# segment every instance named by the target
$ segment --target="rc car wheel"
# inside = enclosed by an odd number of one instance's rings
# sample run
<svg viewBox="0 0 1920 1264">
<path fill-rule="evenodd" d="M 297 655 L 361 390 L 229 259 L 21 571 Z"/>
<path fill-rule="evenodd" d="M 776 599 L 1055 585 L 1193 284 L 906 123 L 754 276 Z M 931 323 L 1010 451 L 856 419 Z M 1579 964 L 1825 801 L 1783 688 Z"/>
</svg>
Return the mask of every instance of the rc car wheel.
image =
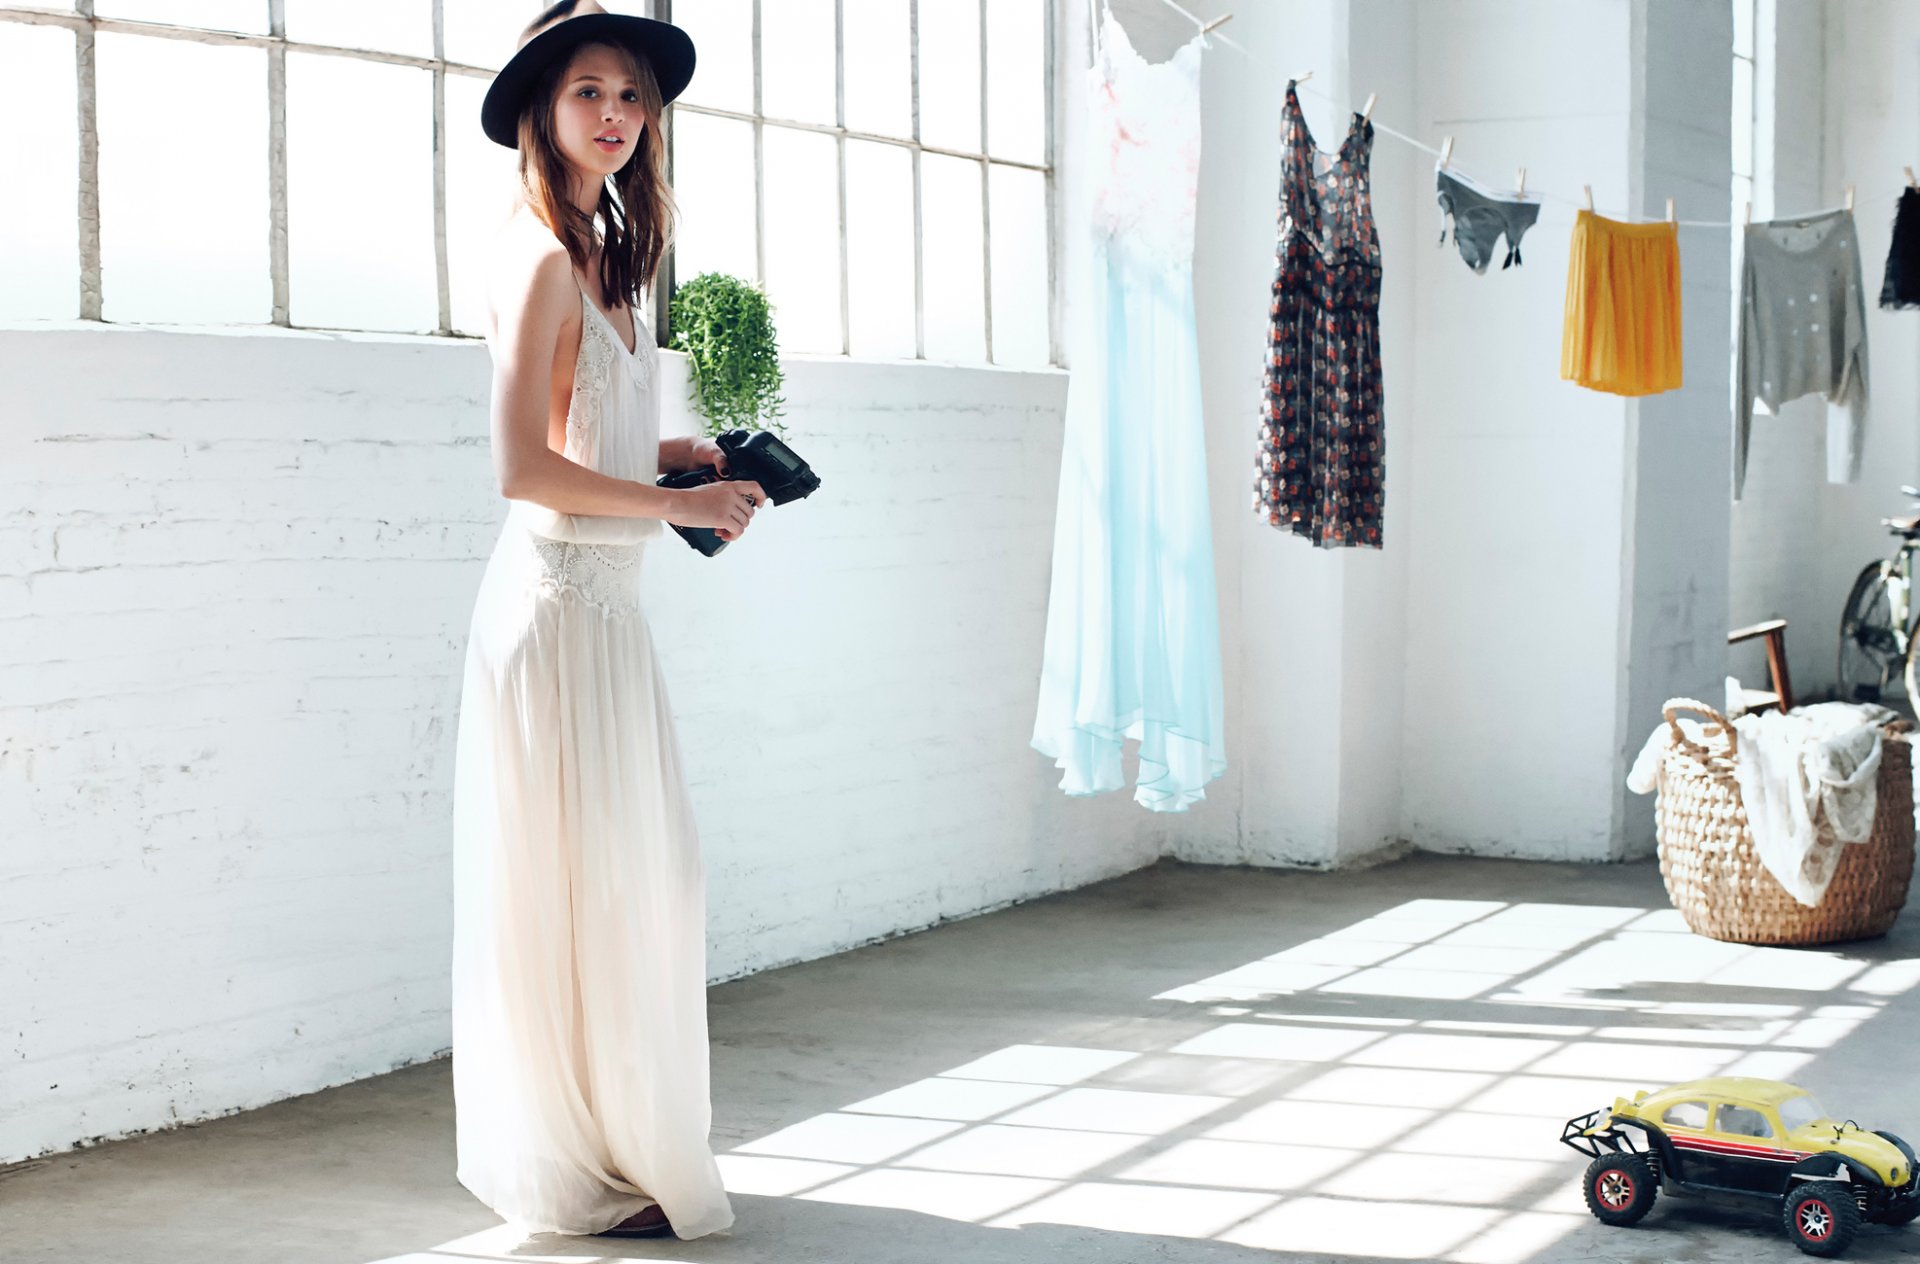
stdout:
<svg viewBox="0 0 1920 1264">
<path fill-rule="evenodd" d="M 1595 1159 L 1587 1168 L 1584 1180 L 1584 1193 L 1587 1205 L 1592 1214 L 1603 1223 L 1614 1226 L 1629 1226 L 1639 1222 L 1651 1209 L 1657 1196 L 1656 1181 L 1651 1166 L 1644 1157 L 1636 1155 L 1606 1154 Z"/>
<path fill-rule="evenodd" d="M 1861 1221 L 1851 1188 L 1847 1184 L 1831 1181 L 1817 1181 L 1803 1184 L 1790 1192 L 1783 1205 L 1784 1226 L 1788 1235 L 1804 1253 L 1830 1258 L 1842 1254 L 1857 1234 Z"/>
<path fill-rule="evenodd" d="M 1883 1223 L 1893 1227 L 1902 1227 L 1913 1222 L 1916 1218 L 1920 1218 L 1920 1204 L 1910 1204 L 1893 1212 L 1884 1218 Z"/>
</svg>

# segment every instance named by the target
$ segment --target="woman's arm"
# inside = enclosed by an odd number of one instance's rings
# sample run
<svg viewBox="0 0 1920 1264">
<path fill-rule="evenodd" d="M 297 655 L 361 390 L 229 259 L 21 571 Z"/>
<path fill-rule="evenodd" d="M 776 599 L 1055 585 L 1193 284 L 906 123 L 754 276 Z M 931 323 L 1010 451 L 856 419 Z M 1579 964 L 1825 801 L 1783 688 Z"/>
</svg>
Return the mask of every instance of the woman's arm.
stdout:
<svg viewBox="0 0 1920 1264">
<path fill-rule="evenodd" d="M 662 474 L 712 467 L 725 479 L 730 472 L 726 453 L 713 438 L 705 436 L 688 436 L 662 440 L 660 447 L 660 470 Z"/>
<path fill-rule="evenodd" d="M 663 439 L 659 446 L 659 471 L 663 474 L 676 473 L 698 468 L 706 462 L 694 459 L 693 449 L 696 439 L 692 436 L 680 436 Z"/>
<path fill-rule="evenodd" d="M 566 251 L 556 242 L 509 257 L 497 277 L 495 310 L 499 313 L 495 339 L 491 426 L 494 467 L 501 494 L 509 499 L 530 501 L 565 514 L 668 518 L 681 492 L 608 476 L 589 470 L 548 447 L 550 395 L 554 361 L 567 311 L 578 306 L 578 289 Z"/>
</svg>

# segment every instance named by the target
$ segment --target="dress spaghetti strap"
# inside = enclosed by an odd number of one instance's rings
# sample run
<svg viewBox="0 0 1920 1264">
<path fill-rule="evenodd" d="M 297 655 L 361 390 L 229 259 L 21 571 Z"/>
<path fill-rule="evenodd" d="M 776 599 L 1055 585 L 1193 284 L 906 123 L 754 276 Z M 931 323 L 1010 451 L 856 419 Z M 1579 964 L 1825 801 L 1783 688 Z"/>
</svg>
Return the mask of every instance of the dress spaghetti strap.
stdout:
<svg viewBox="0 0 1920 1264">
<path fill-rule="evenodd" d="M 1107 14 L 1111 13 L 1110 0 L 1101 0 L 1097 8 L 1095 0 L 1087 0 L 1089 13 L 1089 35 L 1092 54 L 1092 64 L 1098 65 L 1102 49 L 1101 26 L 1101 15 L 1100 10 L 1104 9 Z"/>
</svg>

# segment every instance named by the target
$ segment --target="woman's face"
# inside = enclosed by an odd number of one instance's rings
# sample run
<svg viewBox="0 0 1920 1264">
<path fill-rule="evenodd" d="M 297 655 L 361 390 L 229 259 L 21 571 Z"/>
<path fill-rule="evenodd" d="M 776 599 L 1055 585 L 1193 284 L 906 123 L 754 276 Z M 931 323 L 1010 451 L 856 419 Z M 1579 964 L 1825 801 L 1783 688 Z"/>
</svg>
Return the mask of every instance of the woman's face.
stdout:
<svg viewBox="0 0 1920 1264">
<path fill-rule="evenodd" d="M 577 51 L 561 79 L 554 110 L 555 133 L 564 158 L 591 176 L 602 178 L 620 171 L 635 151 L 644 127 L 637 86 L 627 72 L 625 58 L 608 45 L 588 44 Z"/>
</svg>

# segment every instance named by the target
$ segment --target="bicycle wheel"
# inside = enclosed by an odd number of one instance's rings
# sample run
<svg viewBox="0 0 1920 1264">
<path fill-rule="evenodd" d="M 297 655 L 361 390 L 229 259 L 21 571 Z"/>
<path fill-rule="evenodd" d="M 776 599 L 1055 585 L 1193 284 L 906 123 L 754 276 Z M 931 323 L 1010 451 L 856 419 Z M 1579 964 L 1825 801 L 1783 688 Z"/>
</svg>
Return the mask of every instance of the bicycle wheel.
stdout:
<svg viewBox="0 0 1920 1264">
<path fill-rule="evenodd" d="M 1842 701 L 1879 703 L 1893 689 L 1895 678 L 1908 672 L 1901 631 L 1894 627 L 1890 597 L 1881 572 L 1881 562 L 1865 566 L 1852 586 L 1843 615 L 1836 672 L 1837 697 Z"/>
<path fill-rule="evenodd" d="M 1908 648 L 1904 665 L 1903 680 L 1907 702 L 1915 715 L 1920 715 L 1920 674 L 1920 665 L 1916 661 L 1916 647 L 1920 647 L 1920 637 L 1916 637 L 1909 633 Z"/>
</svg>

